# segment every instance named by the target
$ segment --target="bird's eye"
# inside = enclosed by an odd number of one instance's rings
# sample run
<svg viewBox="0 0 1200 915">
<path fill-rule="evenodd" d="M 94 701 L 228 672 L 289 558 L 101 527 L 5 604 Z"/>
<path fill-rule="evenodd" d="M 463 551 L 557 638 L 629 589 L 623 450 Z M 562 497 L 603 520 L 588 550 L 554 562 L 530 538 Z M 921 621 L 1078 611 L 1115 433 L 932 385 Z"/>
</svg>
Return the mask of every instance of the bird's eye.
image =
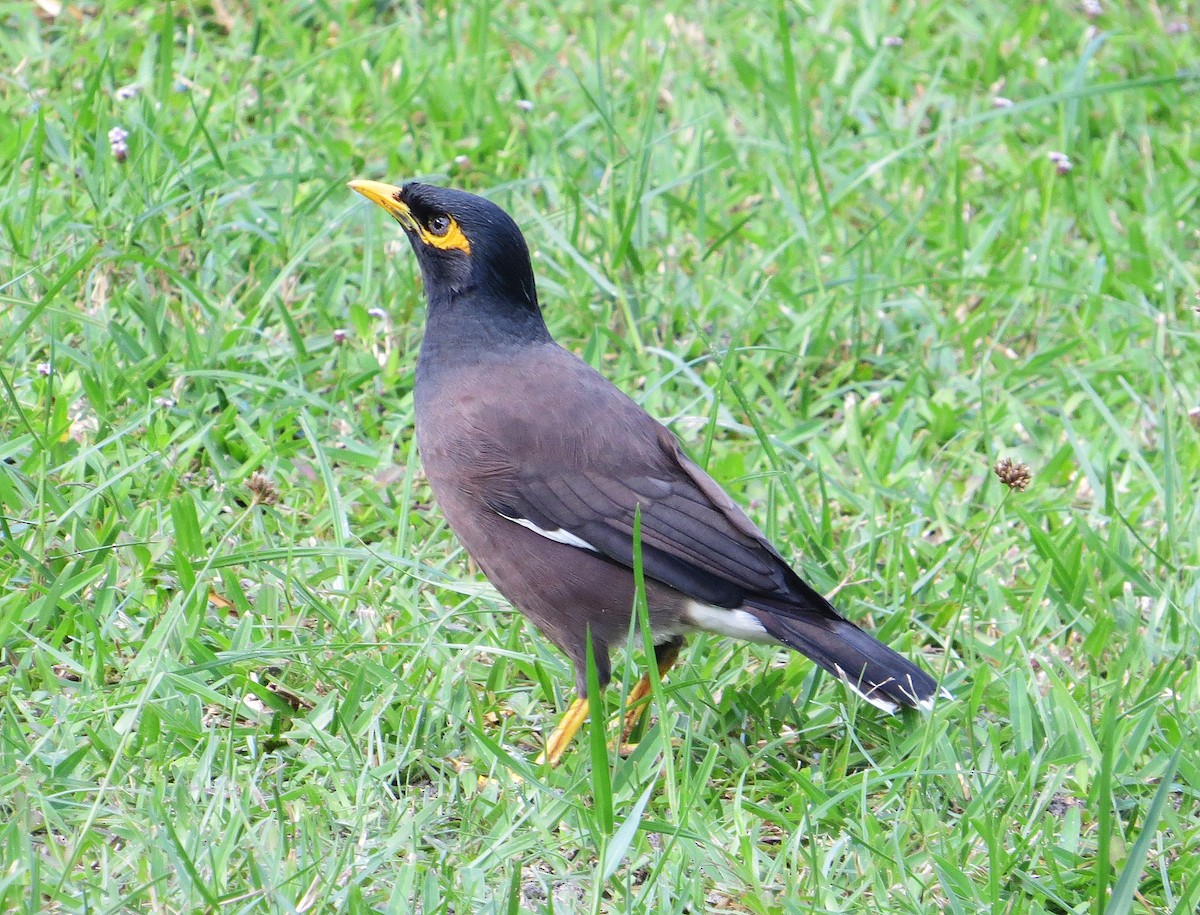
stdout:
<svg viewBox="0 0 1200 915">
<path fill-rule="evenodd" d="M 428 231 L 435 236 L 444 236 L 449 229 L 450 225 L 450 219 L 444 215 L 438 215 L 431 218 L 427 224 Z"/>
</svg>

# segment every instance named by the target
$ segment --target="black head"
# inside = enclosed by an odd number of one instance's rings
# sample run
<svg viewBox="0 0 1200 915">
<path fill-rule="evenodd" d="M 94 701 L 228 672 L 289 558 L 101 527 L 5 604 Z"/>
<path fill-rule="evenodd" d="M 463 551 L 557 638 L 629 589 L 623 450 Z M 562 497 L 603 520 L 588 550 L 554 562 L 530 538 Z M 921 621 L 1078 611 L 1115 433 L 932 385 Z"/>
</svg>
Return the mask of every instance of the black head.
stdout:
<svg viewBox="0 0 1200 915">
<path fill-rule="evenodd" d="M 528 248 L 518 226 L 502 208 L 481 197 L 459 190 L 411 182 L 399 187 L 358 179 L 348 185 L 392 215 L 403 228 L 416 254 L 431 305 L 469 293 L 505 300 L 514 307 L 539 310 Z"/>
</svg>

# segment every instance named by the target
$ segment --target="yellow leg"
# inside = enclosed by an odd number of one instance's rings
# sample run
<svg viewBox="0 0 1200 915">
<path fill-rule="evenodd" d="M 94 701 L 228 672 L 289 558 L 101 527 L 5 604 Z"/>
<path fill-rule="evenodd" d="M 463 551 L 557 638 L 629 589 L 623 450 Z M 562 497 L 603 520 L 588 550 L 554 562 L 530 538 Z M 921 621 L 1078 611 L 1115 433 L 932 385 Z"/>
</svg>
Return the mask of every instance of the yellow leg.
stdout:
<svg viewBox="0 0 1200 915">
<path fill-rule="evenodd" d="M 587 698 L 580 697 L 574 700 L 555 729 L 547 740 L 545 748 L 538 757 L 535 764 L 540 766 L 548 761 L 551 768 L 556 767 L 588 715 L 589 705 Z"/>
<path fill-rule="evenodd" d="M 581 697 L 574 700 L 546 742 L 545 747 L 534 764 L 540 766 L 548 762 L 551 768 L 557 766 L 589 714 L 589 704 L 586 698 Z M 652 689 L 649 672 L 634 687 L 627 699 L 623 730 L 619 750 L 626 753 L 628 739 L 645 711 Z M 656 652 L 657 676 L 660 681 L 677 661 L 683 643 L 669 643 L 658 647 Z"/>
<path fill-rule="evenodd" d="M 653 690 L 649 672 L 641 678 L 627 698 L 623 730 L 619 747 L 622 753 L 627 752 L 629 738 L 638 723 L 648 704 L 648 698 Z M 660 653 L 656 653 L 657 667 L 657 677 L 661 681 L 678 660 L 681 644 L 669 643 L 660 647 Z"/>
</svg>

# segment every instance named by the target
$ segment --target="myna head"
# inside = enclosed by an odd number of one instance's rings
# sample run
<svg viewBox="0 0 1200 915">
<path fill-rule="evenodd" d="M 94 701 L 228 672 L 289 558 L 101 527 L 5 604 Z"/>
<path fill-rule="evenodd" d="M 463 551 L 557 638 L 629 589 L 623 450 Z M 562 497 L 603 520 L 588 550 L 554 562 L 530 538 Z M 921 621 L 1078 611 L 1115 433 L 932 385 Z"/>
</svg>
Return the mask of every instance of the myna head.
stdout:
<svg viewBox="0 0 1200 915">
<path fill-rule="evenodd" d="M 416 255 L 431 305 L 466 294 L 482 292 L 493 298 L 502 298 L 517 307 L 539 309 L 528 248 L 516 223 L 503 209 L 483 198 L 458 190 L 411 182 L 398 187 L 370 180 L 353 180 L 348 186 L 392 215 L 403 228 Z"/>
</svg>

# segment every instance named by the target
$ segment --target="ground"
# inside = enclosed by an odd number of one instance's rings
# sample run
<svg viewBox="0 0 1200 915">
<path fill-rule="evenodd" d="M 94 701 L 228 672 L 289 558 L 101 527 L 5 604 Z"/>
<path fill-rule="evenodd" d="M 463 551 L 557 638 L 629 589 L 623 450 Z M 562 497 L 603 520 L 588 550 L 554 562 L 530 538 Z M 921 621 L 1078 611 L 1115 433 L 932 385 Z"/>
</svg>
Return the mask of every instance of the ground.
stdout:
<svg viewBox="0 0 1200 915">
<path fill-rule="evenodd" d="M 1198 18 L 1191 4 L 914 2 L 410 3 L 103 3 L 39 0 L 0 5 L 0 756 L 0 910 L 16 912 L 317 912 L 1192 913 L 1200 903 L 1200 673 L 1200 387 Z M 844 613 L 941 676 L 954 697 L 927 715 L 884 716 L 794 654 L 710 638 L 694 639 L 654 700 L 639 750 L 619 759 L 593 724 L 559 771 L 541 772 L 529 762 L 573 693 L 566 662 L 476 575 L 431 503 L 412 438 L 412 379 L 424 308 L 415 263 L 395 225 L 344 186 L 350 178 L 437 180 L 491 195 L 525 228 L 552 332 L 662 419 Z M 612 715 L 644 665 L 637 632 L 604 701 Z"/>
</svg>

